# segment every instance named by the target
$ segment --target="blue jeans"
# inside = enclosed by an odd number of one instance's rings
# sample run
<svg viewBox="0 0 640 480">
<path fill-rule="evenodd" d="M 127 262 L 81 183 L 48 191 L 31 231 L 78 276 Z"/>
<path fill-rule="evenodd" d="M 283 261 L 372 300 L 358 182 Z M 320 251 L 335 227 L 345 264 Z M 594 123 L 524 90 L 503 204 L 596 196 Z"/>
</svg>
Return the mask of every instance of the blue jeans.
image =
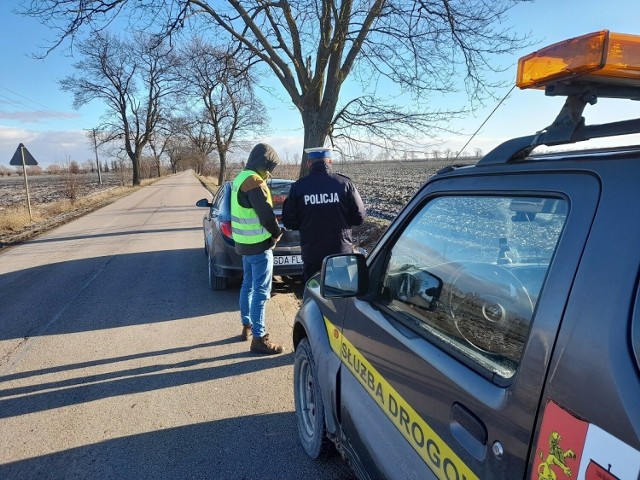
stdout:
<svg viewBox="0 0 640 480">
<path fill-rule="evenodd" d="M 239 299 L 241 319 L 243 324 L 252 326 L 252 333 L 254 338 L 262 337 L 266 334 L 265 319 L 265 315 L 266 301 L 270 298 L 270 294 L 272 285 L 273 261 L 273 250 L 268 250 L 259 254 L 242 256 L 243 266 L 243 279 L 240 291 L 240 301 Z"/>
</svg>

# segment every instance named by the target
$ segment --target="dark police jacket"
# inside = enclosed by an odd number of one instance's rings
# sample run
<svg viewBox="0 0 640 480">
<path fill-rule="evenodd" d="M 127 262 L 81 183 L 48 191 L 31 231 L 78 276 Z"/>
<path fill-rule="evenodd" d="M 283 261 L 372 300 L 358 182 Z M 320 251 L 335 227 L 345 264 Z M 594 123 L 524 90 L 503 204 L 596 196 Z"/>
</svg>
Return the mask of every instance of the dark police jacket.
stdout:
<svg viewBox="0 0 640 480">
<path fill-rule="evenodd" d="M 320 264 L 327 255 L 353 252 L 352 226 L 360 225 L 366 216 L 366 212 L 360 196 L 352 181 L 346 176 L 331 172 L 330 165 L 322 161 L 312 163 L 309 175 L 296 181 L 291 187 L 288 197 L 283 206 L 282 219 L 284 226 L 291 230 L 299 230 L 300 234 L 303 262 Z"/>
</svg>

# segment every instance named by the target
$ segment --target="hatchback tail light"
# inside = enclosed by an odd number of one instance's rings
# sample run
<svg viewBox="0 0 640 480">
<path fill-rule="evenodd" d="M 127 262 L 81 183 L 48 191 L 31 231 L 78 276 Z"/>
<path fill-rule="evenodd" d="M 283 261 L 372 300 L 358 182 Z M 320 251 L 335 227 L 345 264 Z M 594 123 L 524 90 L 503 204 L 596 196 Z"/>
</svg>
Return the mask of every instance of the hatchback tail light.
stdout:
<svg viewBox="0 0 640 480">
<path fill-rule="evenodd" d="M 224 222 L 220 222 L 220 229 L 222 234 L 229 239 L 232 239 L 232 233 L 231 222 L 227 221 L 222 221 Z"/>
</svg>

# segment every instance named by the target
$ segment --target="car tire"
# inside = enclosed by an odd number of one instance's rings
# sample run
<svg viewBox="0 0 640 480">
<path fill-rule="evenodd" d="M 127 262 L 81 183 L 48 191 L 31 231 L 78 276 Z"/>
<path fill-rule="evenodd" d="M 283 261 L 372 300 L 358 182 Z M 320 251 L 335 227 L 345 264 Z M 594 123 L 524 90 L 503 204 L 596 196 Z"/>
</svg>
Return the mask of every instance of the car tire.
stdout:
<svg viewBox="0 0 640 480">
<path fill-rule="evenodd" d="M 316 459 L 326 457 L 330 450 L 330 441 L 326 434 L 325 415 L 318 378 L 317 370 L 308 338 L 303 338 L 296 349 L 294 360 L 294 391 L 295 409 L 299 438 L 304 449 L 310 457 Z"/>
<path fill-rule="evenodd" d="M 208 266 L 209 282 L 210 288 L 214 291 L 225 290 L 227 287 L 227 278 L 218 276 L 215 273 L 215 266 L 211 257 L 211 255 L 208 255 Z"/>
</svg>

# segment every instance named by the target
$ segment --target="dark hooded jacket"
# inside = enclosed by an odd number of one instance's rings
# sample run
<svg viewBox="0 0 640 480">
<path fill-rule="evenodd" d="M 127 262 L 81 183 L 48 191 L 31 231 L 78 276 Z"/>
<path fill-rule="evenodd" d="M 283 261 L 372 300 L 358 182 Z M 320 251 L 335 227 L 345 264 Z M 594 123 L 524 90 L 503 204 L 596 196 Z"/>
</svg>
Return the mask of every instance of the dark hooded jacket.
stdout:
<svg viewBox="0 0 640 480">
<path fill-rule="evenodd" d="M 254 209 L 262 225 L 273 237 L 257 244 L 247 244 L 235 243 L 236 252 L 241 255 L 254 255 L 265 251 L 276 245 L 276 239 L 282 234 L 272 207 L 268 202 L 269 190 L 264 178 L 273 171 L 279 162 L 279 157 L 273 148 L 266 144 L 258 144 L 251 150 L 245 169 L 256 173 L 245 179 L 240 188 L 238 194 L 238 202 L 242 207 Z"/>
</svg>

